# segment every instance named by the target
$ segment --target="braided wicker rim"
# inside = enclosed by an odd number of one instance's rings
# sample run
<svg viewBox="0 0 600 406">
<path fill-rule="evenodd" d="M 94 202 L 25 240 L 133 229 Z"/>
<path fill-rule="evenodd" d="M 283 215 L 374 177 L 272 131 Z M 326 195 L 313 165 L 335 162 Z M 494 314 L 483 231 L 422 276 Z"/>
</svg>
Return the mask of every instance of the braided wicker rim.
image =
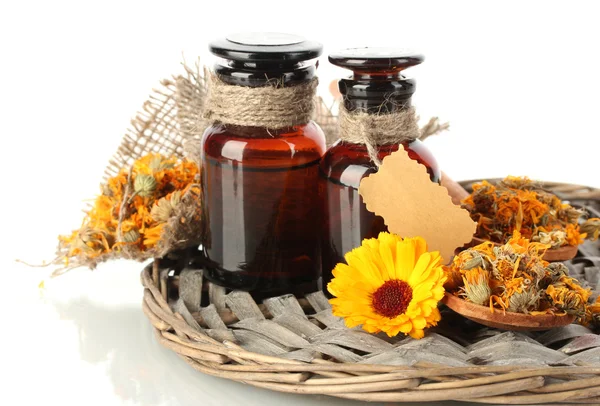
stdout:
<svg viewBox="0 0 600 406">
<path fill-rule="evenodd" d="M 335 361 L 331 359 L 314 358 L 309 363 L 280 356 L 269 356 L 246 350 L 229 339 L 218 340 L 187 321 L 185 315 L 173 310 L 167 300 L 167 282 L 161 275 L 160 260 L 156 259 L 141 272 L 141 281 L 144 288 L 143 311 L 151 322 L 158 342 L 176 353 L 193 368 L 203 373 L 245 383 L 254 386 L 282 392 L 305 394 L 319 394 L 354 400 L 388 402 L 429 402 L 450 400 L 494 404 L 600 404 L 600 366 L 578 362 L 576 366 L 479 365 L 469 366 L 451 366 L 421 362 L 411 366 L 401 366 Z M 571 193 L 575 194 L 574 199 L 598 199 L 598 190 L 572 185 L 552 184 L 563 190 L 560 194 L 564 200 Z M 247 317 L 228 309 L 221 303 L 218 315 L 225 328 Z M 295 309 L 313 308 L 319 311 L 308 296 L 297 300 L 292 297 Z M 266 320 L 274 319 L 268 308 L 254 304 L 258 312 L 262 312 Z M 194 318 L 202 323 L 203 312 L 193 314 Z M 215 300 L 223 302 L 223 298 Z"/>
</svg>

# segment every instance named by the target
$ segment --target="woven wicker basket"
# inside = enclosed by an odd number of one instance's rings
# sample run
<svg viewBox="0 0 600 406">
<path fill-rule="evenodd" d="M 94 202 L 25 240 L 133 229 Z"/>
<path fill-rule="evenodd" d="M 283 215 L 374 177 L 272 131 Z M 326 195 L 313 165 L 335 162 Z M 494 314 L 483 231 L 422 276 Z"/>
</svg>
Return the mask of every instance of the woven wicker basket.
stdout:
<svg viewBox="0 0 600 406">
<path fill-rule="evenodd" d="M 289 295 L 266 299 L 258 305 L 247 292 L 235 291 L 227 293 L 223 288 L 204 282 L 204 295 L 199 289 L 190 299 L 186 292 L 179 292 L 180 280 L 185 278 L 202 285 L 202 269 L 190 269 L 187 260 L 175 257 L 157 259 L 142 271 L 141 280 L 144 287 L 143 309 L 153 326 L 158 341 L 181 356 L 189 365 L 200 372 L 276 391 L 307 394 L 321 394 L 356 400 L 394 402 L 427 402 L 449 400 L 499 404 L 600 404 L 600 336 L 585 327 L 573 325 L 546 332 L 526 333 L 504 332 L 476 325 L 446 309 L 442 310 L 442 323 L 420 340 L 402 337 L 390 338 L 344 327 L 342 320 L 333 316 L 326 297 L 319 291 L 300 298 Z M 597 289 L 600 272 L 600 243 L 586 242 L 579 250 L 578 257 L 566 263 L 572 273 Z M 600 191 L 582 186 L 549 183 L 544 185 L 575 206 L 585 207 L 592 216 L 600 217 Z"/>
</svg>

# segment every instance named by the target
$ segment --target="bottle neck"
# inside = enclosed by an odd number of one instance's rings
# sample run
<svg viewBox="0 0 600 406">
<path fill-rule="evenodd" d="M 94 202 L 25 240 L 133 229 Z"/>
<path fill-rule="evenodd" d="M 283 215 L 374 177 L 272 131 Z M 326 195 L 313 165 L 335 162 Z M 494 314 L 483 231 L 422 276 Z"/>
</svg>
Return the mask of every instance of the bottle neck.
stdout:
<svg viewBox="0 0 600 406">
<path fill-rule="evenodd" d="M 371 114 L 383 114 L 396 112 L 405 110 L 411 107 L 411 98 L 416 89 L 416 81 L 413 79 L 407 79 L 396 73 L 378 72 L 377 74 L 369 73 L 359 73 L 355 72 L 353 78 L 341 79 L 339 83 L 339 89 L 343 97 L 345 107 L 349 112 L 356 111 L 362 111 Z"/>
<path fill-rule="evenodd" d="M 217 69 L 215 73 L 209 76 L 209 88 L 208 97 L 205 103 L 204 116 L 209 122 L 246 127 L 259 127 L 271 130 L 287 128 L 307 124 L 311 119 L 314 108 L 314 97 L 317 85 L 313 66 L 301 66 L 295 65 L 293 70 L 286 67 L 274 67 L 272 71 L 270 66 L 251 66 L 247 71 L 242 71 L 240 67 L 228 65 L 218 65 L 221 69 Z"/>
<path fill-rule="evenodd" d="M 222 81 L 228 84 L 249 87 L 261 87 L 275 84 L 278 87 L 282 87 L 293 86 L 310 82 L 316 75 L 316 68 L 314 64 L 310 63 L 286 63 L 285 61 L 273 62 L 245 62 L 229 60 L 219 60 L 214 67 L 214 71 Z"/>
</svg>

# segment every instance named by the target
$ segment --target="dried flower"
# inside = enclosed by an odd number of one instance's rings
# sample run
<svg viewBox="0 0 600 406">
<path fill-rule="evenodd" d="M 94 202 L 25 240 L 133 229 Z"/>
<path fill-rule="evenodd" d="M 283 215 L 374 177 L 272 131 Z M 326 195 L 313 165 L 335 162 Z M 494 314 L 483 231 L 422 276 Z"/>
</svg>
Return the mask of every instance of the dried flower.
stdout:
<svg viewBox="0 0 600 406">
<path fill-rule="evenodd" d="M 549 285 L 545 292 L 551 299 L 553 304 L 556 308 L 569 314 L 573 314 L 581 317 L 585 314 L 587 299 L 578 291 L 572 290 L 563 285 Z"/>
<path fill-rule="evenodd" d="M 134 228 L 133 228 L 123 234 L 123 241 L 126 243 L 134 243 L 138 241 L 140 237 L 139 231 Z"/>
<path fill-rule="evenodd" d="M 532 240 L 547 245 L 551 246 L 551 248 L 557 248 L 563 245 L 565 245 L 567 236 L 566 232 L 562 230 L 552 230 L 549 232 L 539 232 L 537 235 L 533 236 Z"/>
<path fill-rule="evenodd" d="M 532 287 L 532 288 L 518 292 L 513 293 L 509 298 L 507 310 L 511 312 L 529 313 L 529 311 L 538 309 L 539 305 L 540 296 L 540 292 L 536 291 L 536 289 Z"/>
<path fill-rule="evenodd" d="M 134 187 L 135 193 L 143 197 L 151 197 L 153 194 L 157 186 L 157 182 L 153 175 L 138 174 L 135 179 L 134 183 Z"/>
<path fill-rule="evenodd" d="M 600 218 L 590 218 L 584 222 L 584 224 L 580 226 L 580 231 L 586 234 L 588 239 L 595 241 L 599 238 L 600 234 Z"/>
<path fill-rule="evenodd" d="M 464 286 L 461 295 L 464 295 L 469 301 L 479 305 L 483 305 L 489 303 L 490 297 L 492 292 L 489 283 L 490 276 L 488 271 L 486 271 L 480 268 L 477 268 L 466 271 L 463 277 Z"/>
<path fill-rule="evenodd" d="M 567 267 L 564 263 L 560 262 L 555 262 L 549 264 L 546 268 L 549 278 L 550 276 L 551 283 L 557 283 L 563 276 L 568 276 L 569 272 Z"/>
<path fill-rule="evenodd" d="M 565 226 L 566 236 L 566 244 L 568 245 L 575 246 L 583 243 L 585 238 L 586 238 L 586 234 L 581 234 L 579 225 L 575 224 L 568 224 Z"/>
<path fill-rule="evenodd" d="M 463 251 L 455 256 L 451 265 L 444 267 L 444 272 L 448 280 L 453 280 L 452 284 L 445 285 L 450 292 L 463 297 L 468 301 L 481 305 L 489 304 L 491 311 L 499 309 L 515 312 L 535 314 L 576 314 L 581 322 L 586 318 L 591 320 L 592 316 L 587 304 L 591 291 L 582 287 L 577 280 L 568 276 L 568 268 L 562 263 L 549 263 L 543 259 L 543 254 L 549 246 L 536 242 L 530 242 L 516 231 L 509 241 L 501 246 L 494 246 L 490 241 Z M 462 275 L 462 282 L 458 284 L 458 275 Z"/>
<path fill-rule="evenodd" d="M 528 240 L 540 242 L 555 248 L 566 245 L 577 245 L 583 242 L 584 235 L 580 232 L 578 221 L 583 212 L 561 201 L 558 197 L 544 190 L 538 185 L 527 178 L 508 177 L 494 186 L 486 181 L 473 185 L 473 191 L 470 196 L 463 200 L 463 207 L 469 211 L 473 220 L 478 224 L 476 236 L 481 238 L 499 243 L 506 243 L 516 230 Z"/>
<path fill-rule="evenodd" d="M 362 325 L 363 330 L 373 333 L 383 331 L 389 336 L 394 336 L 401 332 L 418 339 L 423 337 L 425 328 L 436 325 L 441 318 L 437 305 L 444 295 L 443 285 L 445 281 L 439 252 L 427 252 L 426 242 L 420 237 L 403 239 L 395 235 L 387 233 L 380 233 L 377 239 L 365 239 L 361 246 L 346 254 L 347 265 L 343 263 L 338 264 L 333 271 L 334 278 L 328 285 L 328 291 L 336 297 L 330 300 L 334 315 L 344 318 L 347 327 Z"/>
<path fill-rule="evenodd" d="M 600 296 L 598 296 L 593 304 L 588 306 L 586 312 L 585 324 L 592 324 L 598 326 L 600 326 Z"/>
<path fill-rule="evenodd" d="M 110 178 L 101 187 L 101 192 L 86 215 L 81 229 L 73 232 L 68 236 L 59 236 L 59 254 L 61 258 L 69 259 L 76 258 L 75 265 L 80 264 L 92 266 L 102 258 L 121 255 L 127 250 L 127 257 L 132 257 L 133 252 L 137 253 L 134 257 L 144 259 L 152 254 L 149 250 L 154 248 L 162 238 L 165 226 L 181 203 L 183 197 L 190 190 L 190 198 L 194 199 L 194 206 L 200 206 L 200 195 L 191 189 L 198 174 L 198 166 L 192 162 L 179 160 L 174 157 L 165 157 L 159 154 L 149 154 L 135 161 L 130 169 L 124 168 L 115 176 Z M 194 215 L 192 221 L 199 222 L 199 216 Z"/>
<path fill-rule="evenodd" d="M 158 222 L 166 222 L 170 219 L 178 205 L 180 204 L 181 200 L 181 191 L 176 191 L 162 198 L 157 201 L 152 208 L 151 215 L 154 220 Z"/>
</svg>

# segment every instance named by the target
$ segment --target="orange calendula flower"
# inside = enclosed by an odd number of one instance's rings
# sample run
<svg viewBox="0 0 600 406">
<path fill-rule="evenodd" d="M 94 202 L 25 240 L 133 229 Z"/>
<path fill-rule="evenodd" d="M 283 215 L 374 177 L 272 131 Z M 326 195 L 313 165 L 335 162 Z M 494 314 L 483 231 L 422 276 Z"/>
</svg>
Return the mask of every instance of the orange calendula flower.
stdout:
<svg viewBox="0 0 600 406">
<path fill-rule="evenodd" d="M 125 254 L 129 258 L 134 257 L 142 259 L 152 255 L 150 251 L 156 247 L 171 216 L 175 214 L 187 192 L 190 191 L 190 202 L 200 207 L 200 195 L 190 189 L 197 181 L 199 169 L 195 163 L 173 157 L 166 157 L 155 153 L 151 153 L 136 160 L 130 168 L 124 168 L 116 175 L 108 179 L 101 189 L 101 194 L 95 200 L 83 221 L 81 228 L 66 236 L 59 237 L 59 258 L 76 258 L 71 262 L 93 266 L 103 258 L 112 258 L 111 254 Z M 195 212 L 189 220 L 199 224 L 200 219 Z"/>
<path fill-rule="evenodd" d="M 586 310 L 586 306 L 589 295 L 586 291 L 582 293 L 580 290 L 574 290 L 566 286 L 561 286 L 549 285 L 545 293 L 551 298 L 553 303 L 558 309 L 566 312 L 569 314 L 574 314 L 580 317 L 584 317 Z"/>
<path fill-rule="evenodd" d="M 581 225 L 580 229 L 583 234 L 584 232 L 587 238 L 595 242 L 600 236 L 600 218 L 590 218 L 585 221 L 583 225 Z"/>
<path fill-rule="evenodd" d="M 566 241 L 568 245 L 575 246 L 583 243 L 586 236 L 585 232 L 582 234 L 578 225 L 572 224 L 567 224 L 565 228 L 566 236 Z"/>
<path fill-rule="evenodd" d="M 467 297 L 469 301 L 479 305 L 483 305 L 489 302 L 492 292 L 490 286 L 490 277 L 489 272 L 481 268 L 475 268 L 465 272 L 463 277 L 464 287 L 462 288 L 463 292 L 461 294 Z"/>
<path fill-rule="evenodd" d="M 585 324 L 593 324 L 597 326 L 600 326 L 600 296 L 598 296 L 595 302 L 587 307 L 586 312 Z"/>
<path fill-rule="evenodd" d="M 437 324 L 441 317 L 437 307 L 445 292 L 443 285 L 446 280 L 441 264 L 440 252 L 428 252 L 426 242 L 421 238 L 404 238 L 388 233 L 380 233 L 377 239 L 365 239 L 361 246 L 347 253 L 345 257 L 347 264 L 339 263 L 333 271 L 334 278 L 328 285 L 328 290 L 335 298 L 330 300 L 334 315 L 344 318 L 348 328 L 362 325 L 363 329 L 371 333 L 384 332 L 390 337 L 402 333 L 418 339 L 424 337 L 424 329 Z"/>
<path fill-rule="evenodd" d="M 538 242 L 531 242 L 516 231 L 505 245 L 496 246 L 488 242 L 469 248 L 455 256 L 451 265 L 444 267 L 445 274 L 453 277 L 457 281 L 456 275 L 462 275 L 462 280 L 458 286 L 445 285 L 450 292 L 470 302 L 481 305 L 489 305 L 491 313 L 496 309 L 504 311 L 523 313 L 534 315 L 547 314 L 563 315 L 568 314 L 576 315 L 579 322 L 591 322 L 594 318 L 587 303 L 591 295 L 591 290 L 583 288 L 576 279 L 568 276 L 569 271 L 566 265 L 558 262 L 550 263 L 542 258 L 549 246 Z"/>
<path fill-rule="evenodd" d="M 486 181 L 473 185 L 473 191 L 463 202 L 463 207 L 469 211 L 473 220 L 478 224 L 476 236 L 480 238 L 500 243 L 506 243 L 516 231 L 528 240 L 541 242 L 555 248 L 566 245 L 576 245 L 581 244 L 585 235 L 580 232 L 578 221 L 583 212 L 563 202 L 555 195 L 548 192 L 527 178 L 509 177 L 494 185 Z"/>
</svg>

